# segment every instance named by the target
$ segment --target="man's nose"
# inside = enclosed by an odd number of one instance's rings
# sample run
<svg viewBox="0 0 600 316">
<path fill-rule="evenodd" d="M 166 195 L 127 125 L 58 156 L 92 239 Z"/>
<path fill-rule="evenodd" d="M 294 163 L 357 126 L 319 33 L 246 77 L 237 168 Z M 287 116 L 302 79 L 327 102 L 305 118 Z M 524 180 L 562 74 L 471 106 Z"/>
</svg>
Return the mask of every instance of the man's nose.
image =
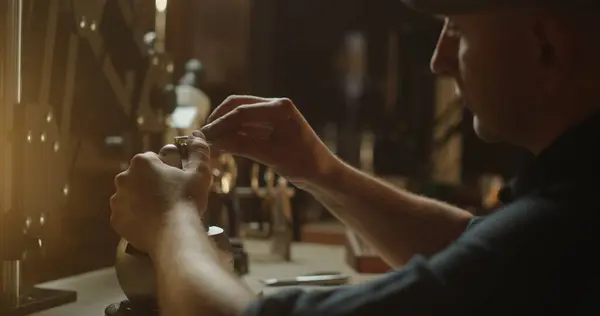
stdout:
<svg viewBox="0 0 600 316">
<path fill-rule="evenodd" d="M 431 71 L 435 74 L 442 75 L 448 75 L 455 74 L 458 70 L 458 47 L 456 39 L 447 37 L 444 30 L 442 31 L 436 47 L 431 59 L 430 63 L 430 67 Z"/>
</svg>

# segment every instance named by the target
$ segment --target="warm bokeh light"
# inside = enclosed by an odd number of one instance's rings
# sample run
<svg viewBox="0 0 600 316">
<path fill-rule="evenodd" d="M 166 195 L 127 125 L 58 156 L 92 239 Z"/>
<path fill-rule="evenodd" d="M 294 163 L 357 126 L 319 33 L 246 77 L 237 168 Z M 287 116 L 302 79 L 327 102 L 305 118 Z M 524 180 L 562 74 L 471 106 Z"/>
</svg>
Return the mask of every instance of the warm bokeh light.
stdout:
<svg viewBox="0 0 600 316">
<path fill-rule="evenodd" d="M 164 12 L 166 9 L 168 4 L 168 0 L 156 0 L 155 2 L 156 10 L 159 12 Z"/>
</svg>

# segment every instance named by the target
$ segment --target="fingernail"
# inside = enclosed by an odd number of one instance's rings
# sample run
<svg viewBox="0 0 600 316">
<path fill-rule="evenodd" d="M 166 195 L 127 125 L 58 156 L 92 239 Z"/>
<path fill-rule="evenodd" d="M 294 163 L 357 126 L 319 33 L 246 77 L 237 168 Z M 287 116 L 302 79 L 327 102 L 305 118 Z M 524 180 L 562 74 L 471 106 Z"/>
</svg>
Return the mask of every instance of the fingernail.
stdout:
<svg viewBox="0 0 600 316">
<path fill-rule="evenodd" d="M 196 130 L 197 131 L 193 131 L 192 135 L 197 137 L 201 137 L 204 138 L 204 134 L 200 131 Z"/>
</svg>

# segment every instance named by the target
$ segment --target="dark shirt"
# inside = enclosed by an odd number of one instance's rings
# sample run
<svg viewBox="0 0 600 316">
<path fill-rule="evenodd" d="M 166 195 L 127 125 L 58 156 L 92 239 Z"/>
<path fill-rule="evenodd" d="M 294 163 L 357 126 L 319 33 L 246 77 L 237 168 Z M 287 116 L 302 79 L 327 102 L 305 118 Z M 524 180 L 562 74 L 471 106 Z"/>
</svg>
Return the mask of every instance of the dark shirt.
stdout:
<svg viewBox="0 0 600 316">
<path fill-rule="evenodd" d="M 465 233 L 450 246 L 428 259 L 417 255 L 403 268 L 386 274 L 373 282 L 324 292 L 307 292 L 292 290 L 258 300 L 247 309 L 245 316 L 298 315 L 327 315 L 331 316 L 374 315 L 512 315 L 519 313 L 542 315 L 574 315 L 598 313 L 600 288 L 599 267 L 594 256 L 600 228 L 597 221 L 600 208 L 596 197 L 600 195 L 600 158 L 600 114 L 593 116 L 567 131 L 533 161 L 500 195 L 503 205 L 499 210 L 485 218 L 474 218 Z"/>
</svg>

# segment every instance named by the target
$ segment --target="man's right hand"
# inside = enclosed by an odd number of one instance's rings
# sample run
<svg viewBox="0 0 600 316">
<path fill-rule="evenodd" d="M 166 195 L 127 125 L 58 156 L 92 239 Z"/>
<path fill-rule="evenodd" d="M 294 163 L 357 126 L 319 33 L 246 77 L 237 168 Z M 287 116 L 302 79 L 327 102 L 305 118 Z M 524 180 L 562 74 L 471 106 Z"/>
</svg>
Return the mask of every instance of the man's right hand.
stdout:
<svg viewBox="0 0 600 316">
<path fill-rule="evenodd" d="M 227 152 L 254 160 L 270 167 L 276 172 L 301 188 L 310 183 L 321 179 L 335 165 L 341 163 L 319 138 L 290 99 L 263 98 L 251 96 L 231 96 L 215 109 L 208 119 L 208 123 L 201 130 L 205 135 L 212 148 L 213 153 L 220 152 Z"/>
</svg>

